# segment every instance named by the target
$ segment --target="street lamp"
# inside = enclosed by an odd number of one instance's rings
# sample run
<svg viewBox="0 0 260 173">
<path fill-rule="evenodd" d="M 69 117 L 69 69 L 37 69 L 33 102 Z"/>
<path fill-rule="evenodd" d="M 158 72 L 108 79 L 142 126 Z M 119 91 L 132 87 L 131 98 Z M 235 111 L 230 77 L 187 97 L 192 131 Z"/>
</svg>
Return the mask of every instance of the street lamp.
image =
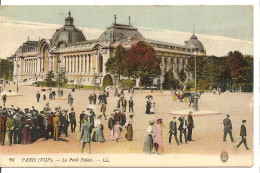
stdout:
<svg viewBox="0 0 260 173">
<path fill-rule="evenodd" d="M 197 87 L 197 76 L 196 72 L 197 68 L 196 70 L 197 66 L 196 61 L 198 54 L 198 49 L 196 49 L 198 48 L 194 49 L 195 64 L 195 89 L 194 100 L 194 104 L 193 105 L 194 111 L 198 111 L 198 102 Z"/>
<path fill-rule="evenodd" d="M 94 73 L 94 91 L 95 93 L 96 83 L 96 74 L 95 69 L 97 68 L 93 67 Z"/>
<path fill-rule="evenodd" d="M 60 79 L 61 81 L 60 76 L 60 65 L 61 61 L 59 55 L 58 56 L 58 61 L 57 59 L 58 67 L 58 72 L 57 70 L 58 76 L 58 94 L 60 97 L 60 91 L 61 93 L 60 88 Z"/>
<path fill-rule="evenodd" d="M 18 74 L 20 65 L 17 63 L 17 95 L 19 90 L 18 85 L 18 77 L 19 75 Z"/>
<path fill-rule="evenodd" d="M 162 91 L 163 87 L 162 89 L 163 76 L 163 67 L 161 63 L 160 66 L 161 73 L 160 80 L 160 91 L 162 95 Z"/>
</svg>

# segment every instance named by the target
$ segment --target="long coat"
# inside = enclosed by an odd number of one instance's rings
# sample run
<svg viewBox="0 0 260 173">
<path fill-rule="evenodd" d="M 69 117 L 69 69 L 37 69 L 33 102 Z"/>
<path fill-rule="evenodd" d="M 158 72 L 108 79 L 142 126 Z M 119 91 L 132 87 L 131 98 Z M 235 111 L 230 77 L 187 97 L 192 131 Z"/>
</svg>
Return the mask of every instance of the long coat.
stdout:
<svg viewBox="0 0 260 173">
<path fill-rule="evenodd" d="M 0 131 L 6 131 L 6 122 L 7 118 L 4 116 L 0 116 Z"/>
<path fill-rule="evenodd" d="M 92 129 L 92 126 L 89 121 L 86 121 L 82 124 L 81 129 L 81 142 L 85 142 L 89 143 L 91 141 L 91 137 L 90 137 Z"/>
<path fill-rule="evenodd" d="M 178 119 L 180 122 L 180 124 L 178 128 L 178 129 L 181 133 L 187 125 L 187 120 L 185 118 L 181 117 L 178 118 Z"/>
<path fill-rule="evenodd" d="M 188 129 L 192 129 L 194 127 L 194 123 L 192 115 L 189 114 L 188 117 Z"/>
<path fill-rule="evenodd" d="M 240 136 L 243 137 L 247 135 L 246 132 L 246 128 L 243 123 L 241 126 L 240 132 Z"/>
<path fill-rule="evenodd" d="M 169 133 L 172 134 L 177 134 L 177 122 L 175 121 L 176 122 L 172 121 L 169 123 L 169 129 L 170 127 Z"/>
<path fill-rule="evenodd" d="M 231 120 L 229 118 L 225 118 L 223 121 L 224 127 L 224 133 L 228 133 L 231 132 L 232 126 Z"/>
</svg>

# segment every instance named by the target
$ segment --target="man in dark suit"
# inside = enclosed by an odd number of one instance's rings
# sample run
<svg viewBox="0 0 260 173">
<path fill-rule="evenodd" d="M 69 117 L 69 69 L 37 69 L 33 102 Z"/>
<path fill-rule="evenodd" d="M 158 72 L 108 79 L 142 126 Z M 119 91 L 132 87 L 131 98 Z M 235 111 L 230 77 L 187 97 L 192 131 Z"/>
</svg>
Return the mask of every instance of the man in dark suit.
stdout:
<svg viewBox="0 0 260 173">
<path fill-rule="evenodd" d="M 242 123 L 240 133 L 240 135 L 242 139 L 236 147 L 237 148 L 239 148 L 242 143 L 244 143 L 246 150 L 250 150 L 249 149 L 247 145 L 246 138 L 246 130 L 245 123 L 246 125 L 246 120 L 243 120 Z"/>
<path fill-rule="evenodd" d="M 227 141 L 226 140 L 226 135 L 229 134 L 232 142 L 234 142 L 234 140 L 232 134 L 232 124 L 230 118 L 229 119 L 230 115 L 228 114 L 227 114 L 225 119 L 223 121 L 224 127 L 224 131 L 223 142 Z"/>
<path fill-rule="evenodd" d="M 128 100 L 129 106 L 129 113 L 132 112 L 134 112 L 133 109 L 134 104 L 133 101 L 132 97 L 131 96 L 129 102 Z"/>
<path fill-rule="evenodd" d="M 111 114 L 111 115 L 108 121 L 108 129 L 109 129 L 111 133 L 110 135 L 111 141 L 113 138 L 113 131 L 115 123 L 114 118 L 114 114 Z"/>
<path fill-rule="evenodd" d="M 71 108 L 71 113 L 70 111 L 69 116 L 71 127 L 71 133 L 75 132 L 76 126 L 76 116 L 73 108 Z"/>
<path fill-rule="evenodd" d="M 188 128 L 187 126 L 188 130 L 187 140 L 189 141 L 193 141 L 192 138 L 192 129 L 194 128 L 194 124 L 192 114 L 194 112 L 190 111 L 189 110 L 188 121 Z"/>
<path fill-rule="evenodd" d="M 89 153 L 91 153 L 90 143 L 91 139 L 92 126 L 88 120 L 88 116 L 85 116 L 85 119 L 82 124 L 81 129 L 81 134 L 80 139 L 82 143 L 82 147 L 81 151 L 82 153 L 84 152 L 85 144 L 88 143 L 89 143 Z"/>
<path fill-rule="evenodd" d="M 171 144 L 172 135 L 174 135 L 175 140 L 178 146 L 179 144 L 179 142 L 177 136 L 177 125 L 176 118 L 174 115 L 173 119 L 169 124 L 169 129 L 170 127 L 169 134 L 170 132 L 169 139 L 169 144 Z"/>
<path fill-rule="evenodd" d="M 178 129 L 180 132 L 180 143 L 182 143 L 182 134 L 184 134 L 185 142 L 187 144 L 188 144 L 187 141 L 187 137 L 186 133 L 187 129 L 187 121 L 185 117 L 186 115 L 182 116 L 177 119 L 180 121 L 180 125 L 179 125 Z"/>
</svg>

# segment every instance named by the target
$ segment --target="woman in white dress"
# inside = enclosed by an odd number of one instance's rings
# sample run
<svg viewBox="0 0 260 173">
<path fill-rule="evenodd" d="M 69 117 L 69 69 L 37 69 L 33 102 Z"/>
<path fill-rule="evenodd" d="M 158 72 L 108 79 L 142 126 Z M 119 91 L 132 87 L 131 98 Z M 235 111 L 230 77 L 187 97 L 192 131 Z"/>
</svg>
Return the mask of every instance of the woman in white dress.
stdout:
<svg viewBox="0 0 260 173">
<path fill-rule="evenodd" d="M 102 115 L 99 115 L 95 121 L 95 125 L 94 123 L 95 129 L 92 139 L 93 142 L 104 142 L 105 140 L 103 133 L 103 126 L 101 120 Z"/>
<path fill-rule="evenodd" d="M 152 97 L 151 96 L 150 107 L 150 112 L 151 114 L 155 114 L 155 103 Z"/>
</svg>

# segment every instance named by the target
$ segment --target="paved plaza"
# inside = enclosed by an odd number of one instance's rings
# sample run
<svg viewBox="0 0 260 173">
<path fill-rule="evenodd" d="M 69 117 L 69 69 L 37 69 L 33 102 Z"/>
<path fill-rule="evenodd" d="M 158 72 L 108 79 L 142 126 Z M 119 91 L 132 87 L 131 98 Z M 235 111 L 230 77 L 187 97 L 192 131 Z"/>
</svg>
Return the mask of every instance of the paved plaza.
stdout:
<svg viewBox="0 0 260 173">
<path fill-rule="evenodd" d="M 163 123 L 166 128 L 163 133 L 164 141 L 164 154 L 202 154 L 219 155 L 223 151 L 229 152 L 230 157 L 241 156 L 249 163 L 252 163 L 253 157 L 253 99 L 252 101 L 253 93 L 223 93 L 220 95 L 214 95 L 211 93 L 206 93 L 202 95 L 199 101 L 199 109 L 217 111 L 221 112 L 221 114 L 213 115 L 203 115 L 193 116 L 195 127 L 193 130 L 193 141 L 188 144 L 182 144 L 178 147 L 173 139 L 170 146 L 168 142 L 169 132 L 169 123 L 172 119 L 171 111 L 186 110 L 192 110 L 187 103 L 174 101 L 173 96 L 169 91 L 163 91 L 162 95 L 159 91 L 150 92 L 146 90 L 144 91 L 136 90 L 133 97 L 134 103 L 133 141 L 127 141 L 124 136 L 127 131 L 123 128 L 119 142 L 111 141 L 109 136 L 110 132 L 107 127 L 108 122 L 102 118 L 104 129 L 104 134 L 106 141 L 103 143 L 91 143 L 92 154 L 103 154 L 142 153 L 144 144 L 144 141 L 149 120 L 155 120 L 158 118 L 162 118 Z M 88 97 L 90 93 L 94 93 L 94 90 L 77 90 L 73 92 L 69 89 L 64 89 L 64 97 L 66 97 L 70 91 L 75 100 L 73 106 L 75 110 L 77 118 L 77 122 L 76 133 L 71 134 L 69 129 L 69 137 L 61 137 L 69 141 L 54 141 L 50 138 L 47 142 L 40 138 L 32 144 L 25 145 L 1 146 L 0 149 L 1 154 L 9 154 L 7 155 L 17 154 L 76 153 L 80 153 L 81 144 L 79 138 L 80 138 L 79 125 L 79 115 L 83 109 L 85 111 L 88 104 Z M 42 100 L 42 90 L 41 95 L 40 103 L 36 103 L 36 92 L 41 90 L 41 87 L 25 86 L 21 86 L 19 91 L 22 96 L 13 96 L 7 97 L 7 107 L 14 106 L 23 108 L 35 106 L 36 109 L 42 109 L 48 101 L 52 109 L 59 105 L 63 109 L 70 109 L 67 100 L 59 98 L 55 100 L 48 100 L 48 91 L 46 91 L 47 101 Z M 223 142 L 223 120 L 227 114 L 230 114 L 233 127 L 233 136 L 236 143 L 231 143 L 229 136 L 227 136 L 227 142 Z M 251 150 L 246 150 L 242 144 L 239 149 L 235 149 L 234 145 L 238 143 L 241 139 L 239 135 L 241 123 L 243 119 L 247 120 L 247 141 L 248 145 Z M 155 103 L 155 115 L 145 115 L 146 95 L 153 95 Z M 112 113 L 116 106 L 117 99 L 114 95 L 114 91 L 110 91 L 108 99 L 107 110 L 107 114 Z M 10 89 L 15 90 L 15 85 L 7 85 L 4 90 Z M 96 115 L 100 114 L 100 105 L 97 105 L 95 111 Z M 127 101 L 132 94 L 129 94 L 125 90 L 125 96 Z M 129 112 L 127 108 L 126 114 L 128 119 Z M 100 91 L 96 90 L 96 94 L 99 95 Z M 85 154 L 89 153 L 86 149 Z M 0 103 L 2 106 L 2 99 Z M 178 137 L 179 139 L 179 130 Z"/>
</svg>

